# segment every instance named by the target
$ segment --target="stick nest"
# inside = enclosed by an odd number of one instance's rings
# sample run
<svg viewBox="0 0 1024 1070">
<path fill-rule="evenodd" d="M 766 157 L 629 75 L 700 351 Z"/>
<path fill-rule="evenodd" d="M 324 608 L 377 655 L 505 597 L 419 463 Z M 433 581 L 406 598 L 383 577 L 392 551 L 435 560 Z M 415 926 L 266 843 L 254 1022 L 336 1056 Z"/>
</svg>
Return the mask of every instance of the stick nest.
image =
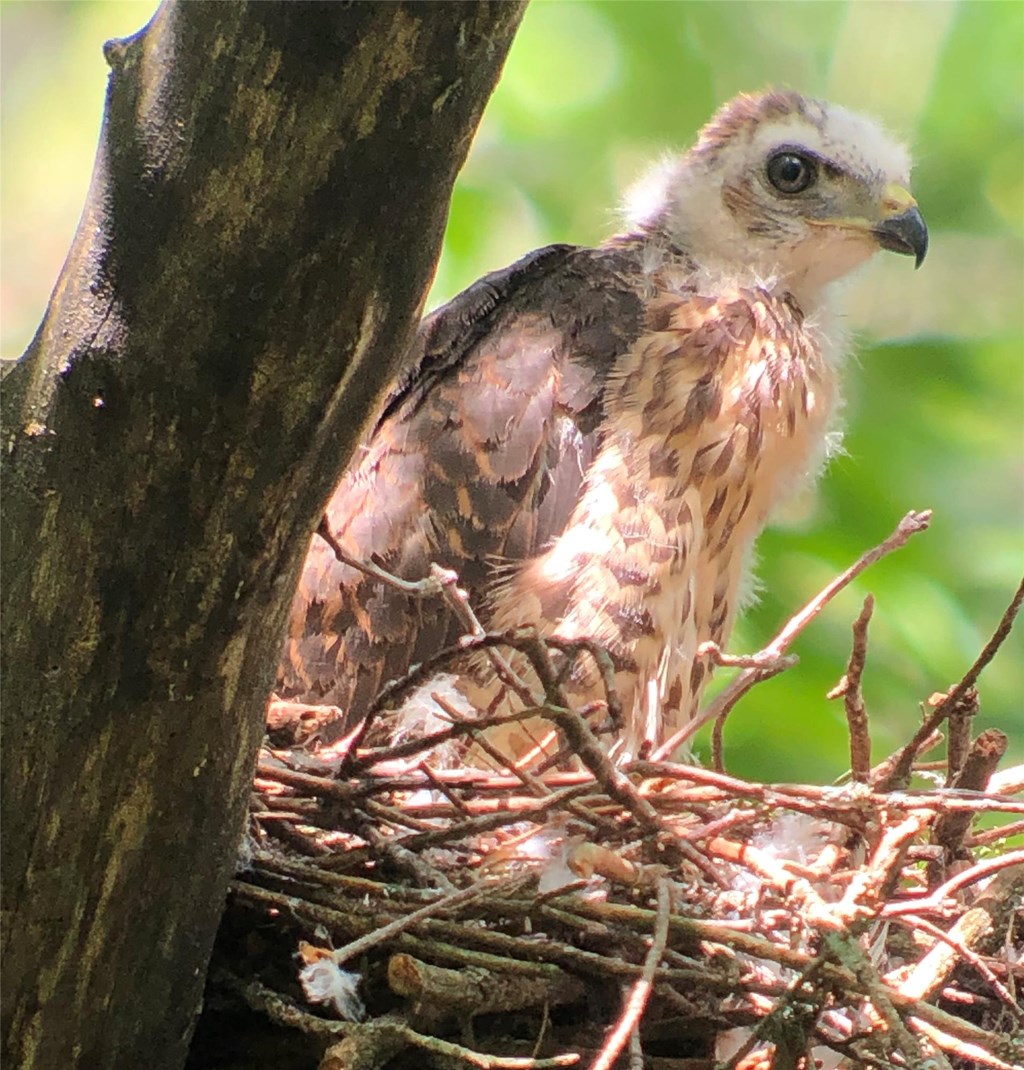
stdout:
<svg viewBox="0 0 1024 1070">
<path fill-rule="evenodd" d="M 619 766 L 610 761 L 585 713 L 552 704 L 538 710 L 563 743 L 563 759 L 552 762 L 550 745 L 524 764 L 483 740 L 490 769 L 436 761 L 436 748 L 480 744 L 479 726 L 457 721 L 432 737 L 364 747 L 362 732 L 330 749 L 264 749 L 256 776 L 245 867 L 233 882 L 207 1001 L 244 1007 L 304 1044 L 258 1065 L 363 1070 L 389 1065 L 538 1070 L 559 1066 L 672 1070 L 814 1067 L 1015 1068 L 1024 1065 L 1024 1015 L 1020 1003 L 1024 850 L 1012 847 L 1024 830 L 1024 768 L 997 771 L 1007 738 L 992 728 L 972 737 L 976 676 L 1008 631 L 1022 596 L 1020 590 L 987 650 L 956 688 L 933 698 L 921 728 L 904 748 L 877 767 L 867 767 L 867 720 L 859 694 L 871 602 L 854 626 L 854 651 L 837 693 L 845 700 L 851 736 L 851 779 L 839 787 L 754 784 L 716 769 L 650 758 Z M 538 679 L 565 655 L 532 636 L 490 637 L 534 658 Z M 948 755 L 940 770 L 921 761 L 939 738 L 945 725 Z M 744 669 L 758 678 L 771 673 L 777 645 Z"/>
</svg>

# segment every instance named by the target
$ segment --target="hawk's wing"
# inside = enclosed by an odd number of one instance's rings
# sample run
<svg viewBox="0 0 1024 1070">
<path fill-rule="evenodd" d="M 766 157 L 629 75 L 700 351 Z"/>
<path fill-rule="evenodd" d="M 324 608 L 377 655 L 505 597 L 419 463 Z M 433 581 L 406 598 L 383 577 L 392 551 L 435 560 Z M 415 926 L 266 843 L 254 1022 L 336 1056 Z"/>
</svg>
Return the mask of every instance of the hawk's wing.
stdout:
<svg viewBox="0 0 1024 1070">
<path fill-rule="evenodd" d="M 456 570 L 478 605 L 497 563 L 526 559 L 567 524 L 596 445 L 602 416 L 602 392 L 611 367 L 641 332 L 640 269 L 631 251 L 552 246 L 534 252 L 507 269 L 486 276 L 424 321 L 416 342 L 418 357 L 387 398 L 376 426 L 355 455 L 326 508 L 330 526 L 341 547 L 353 559 L 372 562 L 411 581 L 427 576 L 432 561 Z M 281 696 L 341 706 L 354 722 L 384 683 L 455 639 L 460 630 L 437 599 L 415 600 L 338 562 L 324 540 L 314 535 L 296 594 L 278 686 Z"/>
</svg>

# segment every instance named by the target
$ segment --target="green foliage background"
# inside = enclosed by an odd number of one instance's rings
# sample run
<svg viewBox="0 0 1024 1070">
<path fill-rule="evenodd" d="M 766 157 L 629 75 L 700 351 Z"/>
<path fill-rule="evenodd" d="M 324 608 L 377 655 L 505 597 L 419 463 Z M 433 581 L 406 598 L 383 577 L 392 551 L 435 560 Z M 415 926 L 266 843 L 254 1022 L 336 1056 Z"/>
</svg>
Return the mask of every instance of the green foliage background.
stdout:
<svg viewBox="0 0 1024 1070">
<path fill-rule="evenodd" d="M 797 643 L 801 665 L 755 691 L 735 712 L 726 732 L 732 769 L 763 779 L 831 778 L 847 767 L 842 706 L 823 697 L 845 668 L 851 624 L 867 591 L 877 596 L 865 688 L 878 759 L 902 742 L 919 716 L 919 702 L 958 679 L 984 644 L 1016 586 L 1024 564 L 1024 5 L 1014 0 L 910 2 L 679 2 L 534 0 L 455 193 L 445 248 L 430 302 L 438 304 L 480 275 L 547 241 L 597 242 L 615 228 L 615 206 L 623 189 L 667 148 L 684 148 L 715 107 L 739 90 L 783 84 L 876 114 L 911 144 L 918 162 L 913 186 L 932 232 L 932 251 L 919 274 L 903 258 L 881 257 L 848 288 L 846 307 L 860 345 L 848 373 L 846 454 L 834 460 L 817 490 L 759 542 L 762 595 L 733 638 L 734 651 L 755 650 L 826 581 L 890 531 L 909 508 L 934 508 L 933 529 L 867 573 L 832 604 Z M 103 39 L 137 30 L 154 10 L 150 2 L 3 3 L 3 355 L 17 356 L 39 320 L 84 199 L 104 94 Z M 1005 729 L 1018 761 L 1024 756 L 1024 623 L 983 677 L 981 725 Z"/>
</svg>

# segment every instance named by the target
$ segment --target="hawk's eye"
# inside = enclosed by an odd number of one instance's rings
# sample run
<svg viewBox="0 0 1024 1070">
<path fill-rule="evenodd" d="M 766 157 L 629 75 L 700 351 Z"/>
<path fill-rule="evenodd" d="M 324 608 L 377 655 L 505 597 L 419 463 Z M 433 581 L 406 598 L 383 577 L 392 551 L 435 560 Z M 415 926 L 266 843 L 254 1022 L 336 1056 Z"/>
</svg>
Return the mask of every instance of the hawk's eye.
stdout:
<svg viewBox="0 0 1024 1070">
<path fill-rule="evenodd" d="M 781 192 L 787 194 L 796 194 L 802 192 L 812 185 L 816 177 L 816 169 L 813 160 L 793 152 L 785 151 L 772 156 L 767 162 L 767 176 L 772 185 Z"/>
</svg>

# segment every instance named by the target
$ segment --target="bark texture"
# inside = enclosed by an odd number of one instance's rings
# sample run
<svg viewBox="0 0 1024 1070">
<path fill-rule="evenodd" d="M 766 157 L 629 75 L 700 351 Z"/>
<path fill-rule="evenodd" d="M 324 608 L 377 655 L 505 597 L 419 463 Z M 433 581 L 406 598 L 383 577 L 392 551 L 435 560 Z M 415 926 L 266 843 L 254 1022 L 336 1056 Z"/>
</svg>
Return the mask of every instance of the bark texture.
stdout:
<svg viewBox="0 0 1024 1070">
<path fill-rule="evenodd" d="M 439 249 L 450 189 L 521 15 L 520 4 L 328 4 L 167 2 L 140 35 L 107 46 L 112 72 L 96 170 L 81 225 L 37 338 L 4 383 L 3 653 L 3 1029 L 5 1054 L 11 1067 L 176 1067 L 182 1063 L 242 825 L 254 759 L 291 593 L 308 537 L 369 408 L 411 336 Z"/>
</svg>

